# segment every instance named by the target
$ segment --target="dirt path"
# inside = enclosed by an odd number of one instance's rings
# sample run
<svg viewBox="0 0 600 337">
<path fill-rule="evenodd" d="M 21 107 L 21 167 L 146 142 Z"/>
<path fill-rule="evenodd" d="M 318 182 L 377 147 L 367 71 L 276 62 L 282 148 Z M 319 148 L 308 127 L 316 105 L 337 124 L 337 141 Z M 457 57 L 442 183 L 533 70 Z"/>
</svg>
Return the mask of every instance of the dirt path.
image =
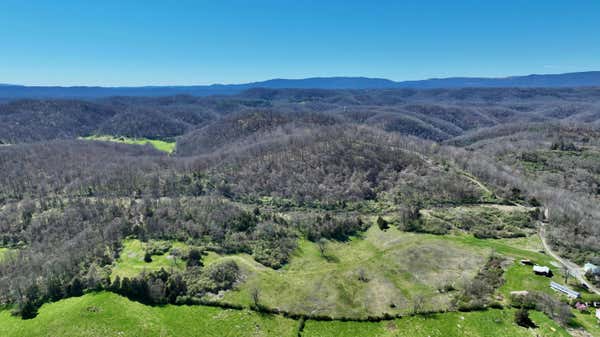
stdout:
<svg viewBox="0 0 600 337">
<path fill-rule="evenodd" d="M 583 268 L 576 264 L 570 261 L 560 257 L 560 256 L 552 251 L 545 238 L 545 224 L 540 222 L 539 225 L 540 230 L 539 233 L 540 238 L 545 251 L 553 258 L 560 262 L 564 266 L 568 269 L 570 274 L 578 280 L 581 284 L 585 284 L 589 289 L 590 291 L 600 295 L 600 290 L 594 286 L 585 279 L 584 274 Z"/>
</svg>

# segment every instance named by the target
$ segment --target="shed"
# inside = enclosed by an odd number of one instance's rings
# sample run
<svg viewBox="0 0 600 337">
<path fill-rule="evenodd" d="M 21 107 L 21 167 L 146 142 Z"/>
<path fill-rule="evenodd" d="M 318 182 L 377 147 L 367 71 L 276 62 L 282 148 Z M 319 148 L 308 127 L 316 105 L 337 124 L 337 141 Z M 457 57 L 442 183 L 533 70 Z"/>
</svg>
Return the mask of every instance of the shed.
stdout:
<svg viewBox="0 0 600 337">
<path fill-rule="evenodd" d="M 533 265 L 533 272 L 539 275 L 543 275 L 547 276 L 551 274 L 550 268 L 546 266 Z"/>
</svg>

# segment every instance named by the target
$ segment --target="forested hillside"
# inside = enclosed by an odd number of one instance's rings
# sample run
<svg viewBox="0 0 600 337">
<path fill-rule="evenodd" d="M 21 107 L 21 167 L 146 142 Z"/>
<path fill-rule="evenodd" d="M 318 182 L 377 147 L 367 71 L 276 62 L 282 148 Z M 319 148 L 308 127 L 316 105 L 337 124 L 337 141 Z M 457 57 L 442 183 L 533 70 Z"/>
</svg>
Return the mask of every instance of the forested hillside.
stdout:
<svg viewBox="0 0 600 337">
<path fill-rule="evenodd" d="M 488 89 L 384 90 L 252 89 L 235 96 L 138 98 L 118 97 L 90 101 L 64 100 L 17 100 L 0 104 L 0 284 L 0 302 L 22 318 L 34 318 L 42 304 L 101 290 L 111 292 L 148 305 L 212 305 L 234 310 L 251 310 L 301 321 L 301 333 L 305 321 L 344 320 L 387 322 L 402 316 L 436 312 L 472 311 L 512 306 L 511 290 L 534 290 L 531 307 L 565 327 L 573 320 L 585 325 L 587 317 L 573 317 L 569 307 L 548 293 L 545 279 L 531 279 L 516 261 L 527 258 L 550 266 L 553 258 L 541 253 L 540 233 L 555 252 L 574 263 L 600 263 L 600 128 L 600 89 Z M 174 153 L 161 152 L 149 145 L 126 144 L 128 140 L 149 138 L 177 143 Z M 110 137 L 81 139 L 93 135 Z"/>
<path fill-rule="evenodd" d="M 447 140 L 477 129 L 513 123 L 546 122 L 555 121 L 594 124 L 599 120 L 600 89 L 528 89 L 465 88 L 449 90 L 445 89 L 418 90 L 408 89 L 368 90 L 266 89 L 251 89 L 236 96 L 206 97 L 179 96 L 152 98 L 106 98 L 94 101 L 56 100 L 47 101 L 16 100 L 0 104 L 0 126 L 4 131 L 0 136 L 0 141 L 9 144 L 45 140 L 74 138 L 96 134 L 162 139 L 185 135 L 194 130 L 188 138 L 203 142 L 203 138 L 235 137 L 246 136 L 250 133 L 280 127 L 293 122 L 297 124 L 326 124 L 347 122 L 375 126 L 391 132 L 397 132 L 437 141 Z M 240 116 L 237 120 L 246 120 L 246 124 L 235 125 L 236 115 Z M 220 129 L 224 134 L 213 135 Z M 205 129 L 212 122 L 214 127 Z"/>
</svg>

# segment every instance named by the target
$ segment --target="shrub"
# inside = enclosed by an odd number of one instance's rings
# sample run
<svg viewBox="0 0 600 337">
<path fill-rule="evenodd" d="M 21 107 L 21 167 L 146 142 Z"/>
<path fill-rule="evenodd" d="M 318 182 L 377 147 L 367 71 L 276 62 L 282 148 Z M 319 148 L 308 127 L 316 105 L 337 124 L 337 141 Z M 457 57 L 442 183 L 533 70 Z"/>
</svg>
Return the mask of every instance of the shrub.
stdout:
<svg viewBox="0 0 600 337">
<path fill-rule="evenodd" d="M 186 262 L 186 267 L 192 267 L 203 266 L 203 264 L 201 260 L 202 258 L 202 253 L 199 249 L 193 248 L 189 251 Z"/>
<path fill-rule="evenodd" d="M 188 289 L 187 293 L 192 296 L 202 295 L 207 292 L 217 292 L 221 290 L 227 290 L 231 289 L 240 276 L 240 269 L 236 262 L 231 260 L 228 260 L 223 262 L 210 265 L 206 269 L 202 270 L 197 267 L 189 268 L 186 272 L 186 277 Z"/>
<path fill-rule="evenodd" d="M 312 215 L 302 219 L 296 219 L 296 225 L 308 240 L 315 242 L 322 238 L 343 241 L 347 240 L 351 236 L 368 229 L 369 225 L 363 221 L 359 216 L 335 216 L 329 213 L 325 213 L 324 215 Z"/>
<path fill-rule="evenodd" d="M 168 252 L 172 247 L 172 243 L 169 241 L 162 241 L 152 240 L 147 243 L 146 252 L 146 254 L 155 255 L 162 255 Z"/>
<path fill-rule="evenodd" d="M 286 263 L 291 253 L 296 247 L 297 241 L 294 233 L 289 229 L 277 223 L 271 222 L 258 224 L 254 234 L 254 243 L 252 247 L 253 257 L 259 262 L 267 266 L 274 268 L 280 268 Z"/>
<path fill-rule="evenodd" d="M 377 224 L 379 228 L 383 231 L 387 230 L 389 227 L 389 225 L 387 221 L 380 216 L 377 219 Z"/>
</svg>

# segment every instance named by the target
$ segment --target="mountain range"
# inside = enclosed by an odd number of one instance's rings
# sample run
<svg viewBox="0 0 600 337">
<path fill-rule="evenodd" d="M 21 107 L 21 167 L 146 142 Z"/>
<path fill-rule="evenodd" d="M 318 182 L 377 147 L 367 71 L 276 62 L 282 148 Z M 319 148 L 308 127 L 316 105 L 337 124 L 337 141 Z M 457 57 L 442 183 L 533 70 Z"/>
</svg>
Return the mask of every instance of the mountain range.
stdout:
<svg viewBox="0 0 600 337">
<path fill-rule="evenodd" d="M 226 95 L 238 94 L 243 91 L 254 88 L 266 88 L 279 89 L 283 88 L 300 89 L 386 89 L 402 88 L 423 89 L 482 87 L 545 87 L 549 88 L 564 87 L 591 87 L 600 86 L 600 71 L 584 72 L 503 77 L 499 78 L 463 77 L 436 78 L 423 80 L 407 81 L 396 81 L 380 78 L 354 77 L 317 77 L 301 79 L 273 79 L 264 81 L 238 84 L 224 84 L 181 86 L 156 86 L 120 87 L 74 86 L 70 87 L 52 86 L 29 86 L 5 84 L 0 84 L 0 99 L 29 98 L 96 98 L 116 96 L 150 96 L 191 95 L 195 96 Z"/>
</svg>

